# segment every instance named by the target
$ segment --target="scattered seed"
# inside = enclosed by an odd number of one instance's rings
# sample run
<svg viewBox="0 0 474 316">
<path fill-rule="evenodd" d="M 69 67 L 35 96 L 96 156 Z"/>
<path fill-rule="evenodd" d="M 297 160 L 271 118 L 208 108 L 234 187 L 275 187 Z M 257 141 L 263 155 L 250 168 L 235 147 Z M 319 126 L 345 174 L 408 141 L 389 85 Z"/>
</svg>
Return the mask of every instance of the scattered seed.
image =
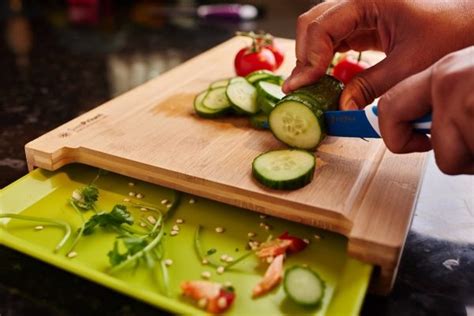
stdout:
<svg viewBox="0 0 474 316">
<path fill-rule="evenodd" d="M 267 263 L 269 263 L 269 264 L 273 262 L 274 258 L 273 256 L 270 256 L 266 258 Z"/>
<path fill-rule="evenodd" d="M 171 266 L 173 264 L 173 260 L 171 259 L 166 259 L 165 261 L 164 259 L 164 264 L 167 266 Z"/>
<path fill-rule="evenodd" d="M 313 237 L 317 240 L 321 239 L 321 236 L 317 234 L 313 234 L 315 235 Z"/>
<path fill-rule="evenodd" d="M 273 229 L 274 228 L 270 225 L 266 225 L 265 224 L 264 229 L 268 231 Z"/>
<path fill-rule="evenodd" d="M 156 218 L 153 216 L 151 215 L 147 217 L 148 223 L 149 221 L 152 225 L 156 224 Z"/>
<path fill-rule="evenodd" d="M 218 266 L 216 270 L 218 274 L 223 274 L 225 270 L 226 269 L 222 266 Z"/>
<path fill-rule="evenodd" d="M 264 227 L 266 226 L 266 223 L 262 222 L 261 223 L 260 221 L 259 226 L 263 228 Z"/>
<path fill-rule="evenodd" d="M 40 231 L 44 229 L 44 226 L 40 225 L 39 225 L 34 228 L 36 231 Z"/>
<path fill-rule="evenodd" d="M 208 302 L 207 298 L 202 298 L 198 300 L 198 307 L 202 308 L 202 309 L 206 308 L 206 307 L 208 303 Z"/>
<path fill-rule="evenodd" d="M 78 201 L 82 200 L 83 196 L 82 195 L 78 190 L 74 190 L 72 193 L 72 196 L 73 200 Z"/>
<path fill-rule="evenodd" d="M 189 204 L 194 204 L 196 202 L 194 198 L 192 198 L 189 200 Z"/>
<path fill-rule="evenodd" d="M 76 257 L 77 256 L 77 252 L 73 251 L 71 253 L 70 251 L 67 255 L 67 257 L 71 259 Z"/>
<path fill-rule="evenodd" d="M 128 198 L 124 198 L 123 200 L 124 202 L 128 202 L 131 200 Z"/>
<path fill-rule="evenodd" d="M 208 271 L 204 271 L 201 273 L 201 277 L 205 279 L 209 279 L 211 277 L 211 273 Z"/>
<path fill-rule="evenodd" d="M 173 229 L 170 233 L 171 236 L 175 236 L 179 234 L 179 231 L 174 230 Z"/>
<path fill-rule="evenodd" d="M 141 199 L 145 196 L 144 195 L 140 193 L 138 193 L 137 195 L 136 193 L 136 198 Z"/>
<path fill-rule="evenodd" d="M 309 239 L 304 238 L 303 241 L 307 244 L 311 243 L 310 242 Z"/>
<path fill-rule="evenodd" d="M 142 227 L 146 227 L 147 226 L 146 223 L 142 222 L 140 222 L 140 226 Z"/>
<path fill-rule="evenodd" d="M 132 192 L 130 192 L 127 194 L 131 197 L 134 197 L 135 195 L 135 193 L 131 191 Z"/>
<path fill-rule="evenodd" d="M 171 208 L 172 207 L 172 203 L 170 203 L 166 204 L 167 209 L 168 208 Z"/>
<path fill-rule="evenodd" d="M 220 297 L 217 302 L 217 306 L 221 309 L 225 309 L 227 306 L 227 299 L 224 297 Z"/>
<path fill-rule="evenodd" d="M 135 184 L 136 183 L 130 182 L 129 181 L 128 186 L 133 187 Z"/>
<path fill-rule="evenodd" d="M 179 231 L 180 229 L 181 228 L 177 225 L 174 225 L 172 228 L 173 231 Z"/>
<path fill-rule="evenodd" d="M 168 203 L 169 201 L 167 199 L 163 199 L 161 202 L 162 205 L 164 205 Z"/>
<path fill-rule="evenodd" d="M 257 241 L 249 241 L 248 246 L 251 248 L 249 249 L 256 250 L 260 245 L 261 244 Z"/>
<path fill-rule="evenodd" d="M 230 263 L 234 261 L 234 258 L 230 256 L 229 256 L 224 260 L 228 263 Z"/>
<path fill-rule="evenodd" d="M 256 233 L 252 232 L 250 232 L 246 235 L 250 238 L 252 238 L 256 236 Z"/>
<path fill-rule="evenodd" d="M 222 256 L 221 254 L 220 260 L 222 261 L 226 261 L 229 256 L 227 254 L 223 254 Z"/>
<path fill-rule="evenodd" d="M 144 207 L 140 208 L 140 210 L 144 212 L 148 211 L 148 209 Z"/>
<path fill-rule="evenodd" d="M 183 224 L 184 222 L 184 220 L 180 218 L 179 217 L 176 221 L 177 224 Z"/>
<path fill-rule="evenodd" d="M 263 214 L 261 214 L 259 215 L 260 219 L 265 219 L 267 216 Z"/>
<path fill-rule="evenodd" d="M 226 230 L 222 227 L 216 227 L 215 230 L 217 233 L 222 233 Z"/>
<path fill-rule="evenodd" d="M 206 259 L 202 259 L 201 263 L 204 265 L 206 265 L 210 262 Z"/>
</svg>

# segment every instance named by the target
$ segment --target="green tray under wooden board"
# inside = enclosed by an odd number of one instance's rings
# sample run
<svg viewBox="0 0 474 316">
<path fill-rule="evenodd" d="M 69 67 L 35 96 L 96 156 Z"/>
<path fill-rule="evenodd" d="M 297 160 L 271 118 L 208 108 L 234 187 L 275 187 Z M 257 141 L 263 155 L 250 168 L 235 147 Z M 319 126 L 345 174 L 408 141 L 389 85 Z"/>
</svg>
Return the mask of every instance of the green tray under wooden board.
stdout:
<svg viewBox="0 0 474 316">
<path fill-rule="evenodd" d="M 170 293 L 168 297 L 161 294 L 151 271 L 144 267 L 135 270 L 126 270 L 116 275 L 108 274 L 108 251 L 112 248 L 115 236 L 112 232 L 100 232 L 83 238 L 76 248 L 78 256 L 69 260 L 64 252 L 54 253 L 53 249 L 63 234 L 61 229 L 47 226 L 42 230 L 34 230 L 37 224 L 18 220 L 0 220 L 0 243 L 85 278 L 163 309 L 182 314 L 196 314 L 202 312 L 189 301 L 181 297 L 179 290 L 180 283 L 186 280 L 200 279 L 202 271 L 211 271 L 211 280 L 232 283 L 236 290 L 236 299 L 228 315 L 260 315 L 297 314 L 324 315 L 358 315 L 369 282 L 372 266 L 348 257 L 346 251 L 347 239 L 340 235 L 315 228 L 271 217 L 261 218 L 257 213 L 204 199 L 183 194 L 179 206 L 167 220 L 165 227 L 167 234 L 164 239 L 165 257 L 173 260 L 173 264 L 167 268 L 170 276 Z M 256 240 L 263 241 L 270 235 L 277 236 L 285 231 L 309 240 L 310 244 L 305 250 L 286 259 L 285 268 L 296 264 L 306 264 L 319 273 L 326 283 L 326 292 L 322 306 L 315 309 L 304 309 L 288 301 L 281 286 L 262 298 L 251 299 L 251 290 L 263 275 L 264 269 L 253 256 L 220 275 L 211 267 L 202 265 L 193 248 L 194 233 L 199 224 L 203 226 L 201 242 L 204 250 L 214 248 L 218 251 L 213 255 L 217 261 L 222 254 L 227 253 L 235 258 L 246 252 L 249 231 L 256 233 Z M 70 223 L 75 231 L 81 221 L 67 202 L 72 191 L 89 183 L 97 174 L 97 169 L 82 165 L 75 164 L 66 166 L 55 172 L 37 169 L 0 191 L 0 213 L 19 213 L 23 215 L 40 216 L 64 220 Z M 110 210 L 114 204 L 122 203 L 130 191 L 140 192 L 145 196 L 140 202 L 160 206 L 163 199 L 171 200 L 175 194 L 172 190 L 107 172 L 97 182 L 100 192 L 100 198 L 97 204 L 100 210 Z M 169 233 L 177 218 L 184 219 L 179 235 L 170 237 Z M 135 208 L 129 208 L 135 218 L 145 218 L 151 214 Z M 214 230 L 219 226 L 226 228 L 224 233 L 218 233 Z M 261 227 L 260 222 L 264 222 L 272 229 L 266 230 Z M 136 184 L 132 187 L 128 186 L 130 181 Z M 92 216 L 90 212 L 85 214 L 86 218 Z M 188 203 L 193 198 L 196 203 Z"/>
</svg>

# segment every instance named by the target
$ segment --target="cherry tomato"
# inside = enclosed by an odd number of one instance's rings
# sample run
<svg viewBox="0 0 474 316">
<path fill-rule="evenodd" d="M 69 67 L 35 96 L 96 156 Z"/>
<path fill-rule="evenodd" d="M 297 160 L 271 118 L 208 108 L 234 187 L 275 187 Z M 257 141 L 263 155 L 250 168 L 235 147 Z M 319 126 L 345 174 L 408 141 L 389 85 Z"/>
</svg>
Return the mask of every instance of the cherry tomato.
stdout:
<svg viewBox="0 0 474 316">
<path fill-rule="evenodd" d="M 275 58 L 276 64 L 276 68 L 274 69 L 278 69 L 282 64 L 284 60 L 284 53 L 280 46 L 279 46 L 274 40 L 273 43 L 265 46 L 264 47 L 270 50 L 273 54 Z"/>
<path fill-rule="evenodd" d="M 368 64 L 352 57 L 344 58 L 334 66 L 333 72 L 333 76 L 340 80 L 346 85 L 354 76 L 368 68 Z"/>
<path fill-rule="evenodd" d="M 265 69 L 273 72 L 276 68 L 276 61 L 272 51 L 267 48 L 263 47 L 254 46 L 250 47 L 243 48 L 236 54 L 234 62 L 235 70 L 238 76 L 245 76 L 253 71 Z"/>
</svg>

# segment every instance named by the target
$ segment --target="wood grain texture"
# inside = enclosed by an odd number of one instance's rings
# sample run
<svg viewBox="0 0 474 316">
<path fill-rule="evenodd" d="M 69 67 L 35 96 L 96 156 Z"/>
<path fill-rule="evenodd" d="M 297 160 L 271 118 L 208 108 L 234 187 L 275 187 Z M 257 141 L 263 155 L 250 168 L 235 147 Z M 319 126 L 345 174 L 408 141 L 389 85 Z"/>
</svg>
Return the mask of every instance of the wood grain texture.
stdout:
<svg viewBox="0 0 474 316">
<path fill-rule="evenodd" d="M 328 137 L 317 151 L 317 167 L 312 184 L 296 191 L 284 192 L 266 189 L 254 181 L 251 175 L 251 162 L 258 154 L 273 149 L 285 147 L 267 131 L 259 131 L 251 128 L 246 118 L 238 117 L 215 120 L 202 119 L 194 114 L 192 103 L 195 95 L 215 80 L 234 75 L 232 55 L 247 42 L 242 38 L 234 38 L 172 70 L 100 106 L 27 144 L 26 153 L 29 168 L 39 167 L 53 171 L 68 163 L 79 162 L 241 207 L 338 232 L 349 238 L 348 249 L 351 256 L 381 266 L 382 270 L 376 290 L 384 294 L 390 290 L 406 235 L 409 227 L 424 165 L 424 154 L 394 155 L 387 151 L 382 141 Z M 288 74 L 294 64 L 294 40 L 280 40 L 288 54 L 280 73 Z M 373 53 L 370 58 L 378 61 L 382 56 Z"/>
</svg>

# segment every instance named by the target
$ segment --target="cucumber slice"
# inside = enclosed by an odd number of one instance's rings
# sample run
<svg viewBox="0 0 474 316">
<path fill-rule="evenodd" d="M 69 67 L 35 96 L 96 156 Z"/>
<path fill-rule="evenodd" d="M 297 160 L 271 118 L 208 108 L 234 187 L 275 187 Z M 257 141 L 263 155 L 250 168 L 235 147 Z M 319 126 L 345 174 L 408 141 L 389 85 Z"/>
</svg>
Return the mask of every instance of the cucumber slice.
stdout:
<svg viewBox="0 0 474 316">
<path fill-rule="evenodd" d="M 204 118 L 213 118 L 221 116 L 226 113 L 229 109 L 230 108 L 214 109 L 210 109 L 204 106 L 203 103 L 204 98 L 206 97 L 209 91 L 210 90 L 205 90 L 200 93 L 195 97 L 194 102 L 194 108 L 196 113 L 200 116 Z"/>
<path fill-rule="evenodd" d="M 294 267 L 287 269 L 284 276 L 284 289 L 289 298 L 296 303 L 303 306 L 313 307 L 320 304 L 325 294 L 325 284 L 318 274 L 309 268 L 298 266 L 294 266 Z"/>
<path fill-rule="evenodd" d="M 275 189 L 287 190 L 300 188 L 311 182 L 315 168 L 315 159 L 314 155 L 306 151 L 289 149 L 271 151 L 264 153 L 256 157 L 253 162 L 252 169 L 253 176 L 261 183 L 266 186 Z"/>
<path fill-rule="evenodd" d="M 268 129 L 269 127 L 268 119 L 268 115 L 264 113 L 260 112 L 260 113 L 254 115 L 250 117 L 250 122 L 253 127 L 257 129 Z"/>
<path fill-rule="evenodd" d="M 314 84 L 307 86 L 298 89 L 292 93 L 297 94 L 301 96 L 304 95 L 311 100 L 312 105 L 317 107 L 324 111 L 331 110 L 337 110 L 338 108 L 339 99 L 344 87 L 343 83 L 337 79 L 329 75 L 324 75 Z"/>
<path fill-rule="evenodd" d="M 276 75 L 270 71 L 266 70 L 258 70 L 256 71 L 251 73 L 246 76 L 246 78 L 250 83 L 254 85 L 260 81 L 272 82 L 273 83 L 280 85 L 282 84 L 284 80 L 281 76 L 277 75 Z"/>
<path fill-rule="evenodd" d="M 257 95 L 257 100 L 258 106 L 261 110 L 263 112 L 268 115 L 274 108 L 276 104 L 275 102 L 269 100 L 262 95 L 260 94 Z"/>
<path fill-rule="evenodd" d="M 245 78 L 241 77 L 232 78 L 226 92 L 227 96 L 231 103 L 237 111 L 239 113 L 249 114 L 253 114 L 257 113 L 259 109 L 256 98 L 257 98 L 257 92 L 255 87 L 248 82 Z"/>
<path fill-rule="evenodd" d="M 285 95 L 282 90 L 280 85 L 264 81 L 259 81 L 256 86 L 257 86 L 257 91 L 259 95 L 261 95 L 267 99 L 271 101 L 276 102 L 280 101 Z"/>
<path fill-rule="evenodd" d="M 218 80 L 211 83 L 209 87 L 210 88 L 212 89 L 222 87 L 227 87 L 227 86 L 229 83 L 230 79 L 220 79 L 222 80 Z"/>
<path fill-rule="evenodd" d="M 208 108 L 212 110 L 217 110 L 226 109 L 231 107 L 231 104 L 226 94 L 226 87 L 218 87 L 220 88 L 210 89 L 205 97 L 202 102 L 203 105 Z"/>
<path fill-rule="evenodd" d="M 275 108 L 269 115 L 269 122 L 270 128 L 276 138 L 291 147 L 303 149 L 313 149 L 324 139 L 325 133 L 325 129 L 323 115 L 323 111 L 312 107 L 305 102 L 289 99 L 291 100 L 283 100 L 277 104 Z"/>
</svg>

